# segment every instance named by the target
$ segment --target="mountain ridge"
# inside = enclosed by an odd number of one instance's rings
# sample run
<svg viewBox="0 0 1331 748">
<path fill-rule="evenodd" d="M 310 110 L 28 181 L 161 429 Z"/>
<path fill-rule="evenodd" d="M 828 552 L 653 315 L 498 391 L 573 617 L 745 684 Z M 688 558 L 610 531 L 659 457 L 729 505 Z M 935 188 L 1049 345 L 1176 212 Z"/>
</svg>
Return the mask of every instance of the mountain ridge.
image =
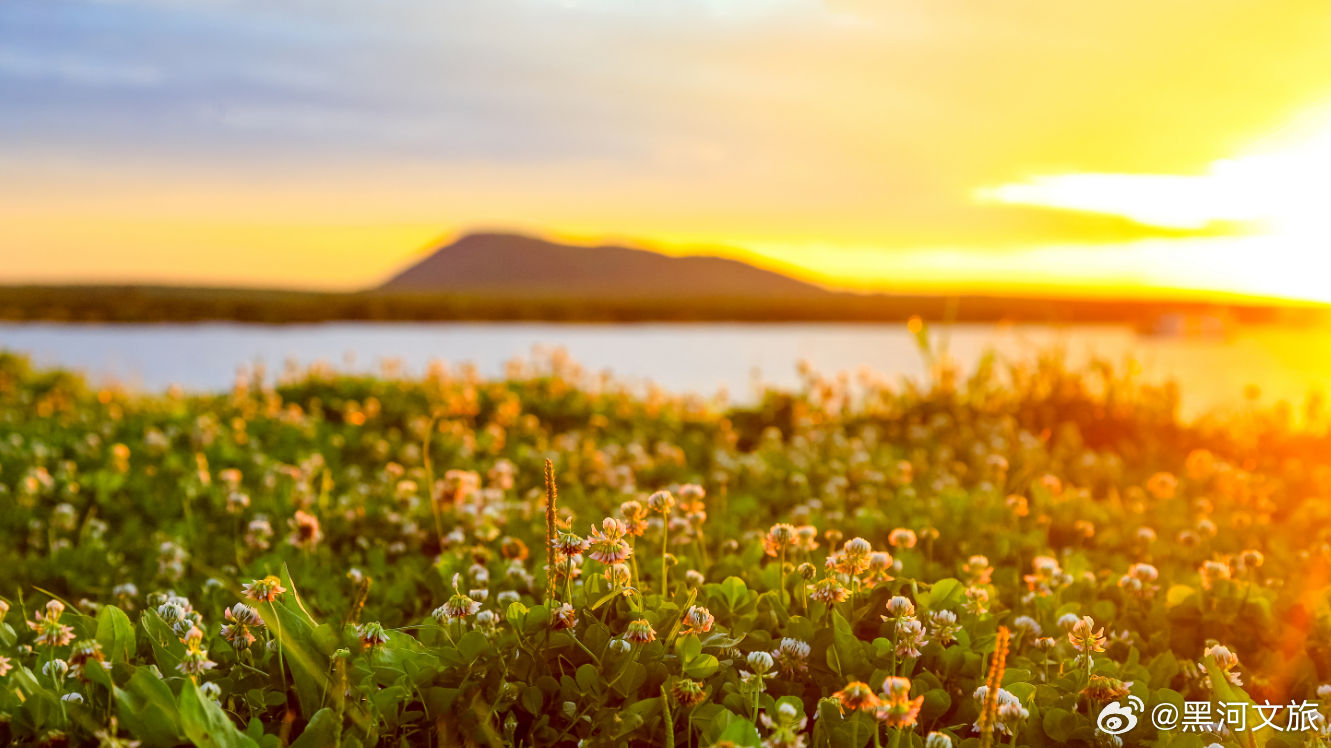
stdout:
<svg viewBox="0 0 1331 748">
<path fill-rule="evenodd" d="M 672 256 L 648 250 L 610 244 L 593 246 L 568 245 L 518 233 L 472 233 L 441 247 L 380 285 L 377 291 L 493 294 L 499 296 L 521 294 L 546 297 L 568 296 L 601 299 L 676 299 L 699 298 L 761 299 L 829 299 L 837 294 L 815 285 L 735 259 L 702 255 Z"/>
</svg>

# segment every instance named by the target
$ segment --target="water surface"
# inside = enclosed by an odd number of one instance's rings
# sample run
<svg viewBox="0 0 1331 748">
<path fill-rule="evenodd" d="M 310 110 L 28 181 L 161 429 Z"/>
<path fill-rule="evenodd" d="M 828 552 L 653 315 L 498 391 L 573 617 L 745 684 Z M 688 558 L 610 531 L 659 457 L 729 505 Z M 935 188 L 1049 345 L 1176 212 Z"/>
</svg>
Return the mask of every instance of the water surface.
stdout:
<svg viewBox="0 0 1331 748">
<path fill-rule="evenodd" d="M 0 324 L 0 348 L 29 352 L 38 363 L 75 368 L 99 382 L 113 381 L 142 390 L 160 390 L 173 384 L 194 390 L 221 390 L 230 386 L 239 367 L 261 362 L 274 374 L 290 359 L 303 366 L 320 360 L 340 368 L 376 372 L 385 360 L 397 360 L 406 372 L 420 375 L 432 359 L 474 363 L 484 375 L 499 376 L 513 357 L 531 357 L 534 348 L 562 348 L 591 372 L 607 371 L 641 386 L 650 381 L 672 391 L 712 395 L 725 388 L 732 400 L 748 400 L 761 382 L 790 388 L 798 384 L 797 363 L 805 359 L 822 373 L 851 372 L 867 367 L 889 377 L 921 378 L 926 370 L 912 335 L 901 324 L 622 324 L 470 323 L 338 323 L 280 326 L 232 324 L 114 325 L 40 324 Z M 969 371 L 989 349 L 1009 360 L 1027 359 L 1054 346 L 1063 350 L 1075 365 L 1096 356 L 1121 364 L 1131 358 L 1139 362 L 1143 377 L 1156 383 L 1173 377 L 1182 384 L 1185 414 L 1242 406 L 1245 385 L 1259 384 L 1264 402 L 1281 398 L 1300 405 L 1309 391 L 1331 387 L 1331 331 L 1269 327 L 1241 328 L 1226 339 L 1187 339 L 1144 336 L 1125 326 L 1072 326 L 961 324 L 934 333 L 947 336 L 948 351 Z"/>
</svg>

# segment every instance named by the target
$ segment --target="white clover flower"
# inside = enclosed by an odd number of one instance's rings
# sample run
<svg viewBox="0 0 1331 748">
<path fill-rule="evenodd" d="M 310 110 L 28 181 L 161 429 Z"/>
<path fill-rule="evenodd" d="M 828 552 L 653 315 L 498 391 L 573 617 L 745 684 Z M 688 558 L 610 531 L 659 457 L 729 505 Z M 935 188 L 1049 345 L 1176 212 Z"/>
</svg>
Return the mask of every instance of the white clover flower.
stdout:
<svg viewBox="0 0 1331 748">
<path fill-rule="evenodd" d="M 756 651 L 749 654 L 747 658 L 747 663 L 752 670 L 759 675 L 764 674 L 771 670 L 775 663 L 773 657 L 768 653 L 764 651 Z"/>
</svg>

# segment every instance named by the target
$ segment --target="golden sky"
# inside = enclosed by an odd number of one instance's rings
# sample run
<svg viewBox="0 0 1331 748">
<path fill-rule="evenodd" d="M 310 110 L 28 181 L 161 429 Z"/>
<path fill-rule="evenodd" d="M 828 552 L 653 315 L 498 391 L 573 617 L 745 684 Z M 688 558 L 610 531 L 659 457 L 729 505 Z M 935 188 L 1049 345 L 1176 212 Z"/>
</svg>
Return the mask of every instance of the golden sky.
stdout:
<svg viewBox="0 0 1331 748">
<path fill-rule="evenodd" d="M 727 253 L 834 286 L 859 289 L 1155 295 L 1233 293 L 1331 300 L 1325 203 L 1331 192 L 1331 3 L 1230 0 L 487 0 L 483 3 L 217 0 L 10 0 L 0 4 L 0 233 L 0 282 L 142 282 L 352 289 L 376 284 L 442 240 L 473 229 L 511 229 L 582 241 L 627 240 L 673 253 Z"/>
</svg>

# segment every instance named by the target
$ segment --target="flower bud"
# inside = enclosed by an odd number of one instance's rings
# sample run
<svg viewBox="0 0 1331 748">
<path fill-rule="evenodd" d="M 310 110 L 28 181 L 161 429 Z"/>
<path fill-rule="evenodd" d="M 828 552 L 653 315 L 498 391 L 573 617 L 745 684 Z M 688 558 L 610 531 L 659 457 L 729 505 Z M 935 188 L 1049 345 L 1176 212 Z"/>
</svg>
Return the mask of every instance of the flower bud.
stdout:
<svg viewBox="0 0 1331 748">
<path fill-rule="evenodd" d="M 764 651 L 756 651 L 749 654 L 747 660 L 749 667 L 756 673 L 760 675 L 767 673 L 774 666 L 774 661 L 771 655 Z"/>
<path fill-rule="evenodd" d="M 890 617 L 897 618 L 914 615 L 915 611 L 913 603 L 908 599 L 902 596 L 894 596 L 888 602 L 886 606 Z"/>
<path fill-rule="evenodd" d="M 950 737 L 943 733 L 939 732 L 930 732 L 925 741 L 925 748 L 952 748 L 952 741 Z"/>
</svg>

